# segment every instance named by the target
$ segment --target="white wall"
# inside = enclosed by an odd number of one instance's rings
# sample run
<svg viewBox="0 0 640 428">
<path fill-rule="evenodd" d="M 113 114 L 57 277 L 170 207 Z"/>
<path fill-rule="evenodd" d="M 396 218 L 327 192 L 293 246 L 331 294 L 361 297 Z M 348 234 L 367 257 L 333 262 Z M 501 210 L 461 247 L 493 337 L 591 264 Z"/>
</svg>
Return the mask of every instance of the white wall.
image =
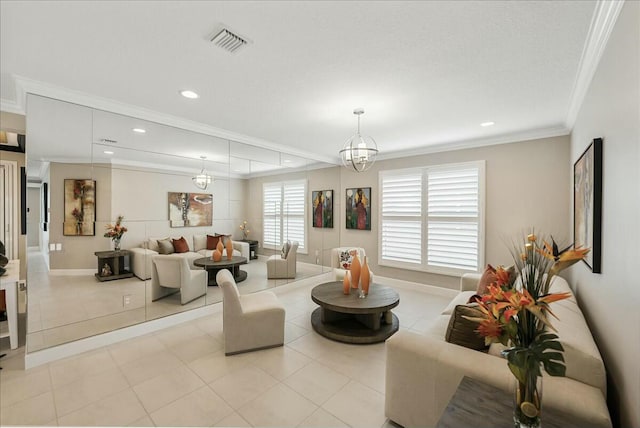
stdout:
<svg viewBox="0 0 640 428">
<path fill-rule="evenodd" d="M 578 115 L 571 138 L 571 166 L 595 137 L 603 137 L 602 274 L 593 274 L 584 263 L 571 268 L 571 282 L 581 307 L 585 314 L 604 359 L 608 375 L 608 400 L 614 426 L 640 427 L 640 310 L 640 283 L 638 279 L 640 205 L 640 72 L 640 2 L 628 1 L 624 5 Z"/>
</svg>

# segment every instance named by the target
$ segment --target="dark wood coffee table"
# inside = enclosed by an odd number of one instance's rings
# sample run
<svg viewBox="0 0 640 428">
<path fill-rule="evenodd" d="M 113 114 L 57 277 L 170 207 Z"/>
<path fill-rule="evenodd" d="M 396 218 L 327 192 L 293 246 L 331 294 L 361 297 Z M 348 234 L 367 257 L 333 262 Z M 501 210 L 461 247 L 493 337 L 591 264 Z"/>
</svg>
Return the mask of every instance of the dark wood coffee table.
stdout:
<svg viewBox="0 0 640 428">
<path fill-rule="evenodd" d="M 312 289 L 311 296 L 312 300 L 320 306 L 311 314 L 311 322 L 314 330 L 324 337 L 341 342 L 357 344 L 366 344 L 382 342 L 399 330 L 399 320 L 390 310 L 399 305 L 399 294 L 392 288 L 376 284 L 371 284 L 368 297 L 362 299 L 358 297 L 358 290 L 353 288 L 350 295 L 343 294 L 343 286 L 341 280 L 318 285 Z"/>
<path fill-rule="evenodd" d="M 227 269 L 232 273 L 236 283 L 246 280 L 247 276 L 247 272 L 240 270 L 239 266 L 247 263 L 247 259 L 245 257 L 237 256 L 233 256 L 230 261 L 223 257 L 223 259 L 217 262 L 208 257 L 200 258 L 193 261 L 194 266 L 202 267 L 206 269 L 208 273 L 208 285 L 210 286 L 217 285 L 216 280 L 216 276 L 217 272 L 223 269 Z"/>
</svg>

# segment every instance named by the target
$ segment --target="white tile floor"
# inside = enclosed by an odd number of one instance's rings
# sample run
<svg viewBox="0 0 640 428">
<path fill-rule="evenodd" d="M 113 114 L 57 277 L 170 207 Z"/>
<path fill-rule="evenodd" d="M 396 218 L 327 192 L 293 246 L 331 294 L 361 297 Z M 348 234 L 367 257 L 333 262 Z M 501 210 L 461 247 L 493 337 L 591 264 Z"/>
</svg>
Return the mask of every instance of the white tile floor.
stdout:
<svg viewBox="0 0 640 428">
<path fill-rule="evenodd" d="M 0 362 L 4 368 L 0 373 L 0 425 L 133 426 L 241 426 L 324 427 L 356 426 L 379 427 L 390 424 L 384 415 L 385 344 L 349 345 L 328 340 L 315 333 L 310 326 L 310 314 L 317 307 L 310 299 L 311 286 L 301 286 L 279 295 L 287 311 L 284 347 L 225 357 L 222 342 L 222 317 L 220 313 L 25 371 L 19 353 L 14 353 Z M 418 291 L 399 288 L 400 304 L 394 311 L 399 316 L 401 328 L 422 333 L 447 304 L 449 298 Z"/>
</svg>

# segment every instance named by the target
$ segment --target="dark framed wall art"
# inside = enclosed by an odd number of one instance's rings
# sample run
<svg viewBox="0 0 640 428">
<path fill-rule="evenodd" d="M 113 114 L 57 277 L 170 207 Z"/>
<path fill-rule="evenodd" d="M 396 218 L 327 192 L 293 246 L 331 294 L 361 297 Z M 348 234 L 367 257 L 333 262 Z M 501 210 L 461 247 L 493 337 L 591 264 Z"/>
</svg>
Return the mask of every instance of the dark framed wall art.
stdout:
<svg viewBox="0 0 640 428">
<path fill-rule="evenodd" d="M 361 187 L 359 188 L 346 188 L 346 195 L 345 204 L 346 210 L 346 229 L 371 230 L 371 187 Z"/>
<path fill-rule="evenodd" d="M 168 192 L 168 203 L 170 227 L 185 227 L 212 226 L 213 211 L 212 194 L 196 193 Z"/>
<path fill-rule="evenodd" d="M 96 207 L 96 184 L 95 180 L 87 179 L 64 179 L 64 215 L 63 236 L 95 236 Z"/>
<path fill-rule="evenodd" d="M 603 142 L 602 138 L 596 138 L 587 148 L 574 165 L 574 243 L 576 247 L 591 248 L 584 261 L 594 273 L 601 273 L 601 230 L 602 208 L 602 177 L 603 155 Z"/>
<path fill-rule="evenodd" d="M 312 223 L 313 227 L 322 228 L 333 228 L 333 190 L 321 190 L 319 191 L 312 191 Z"/>
</svg>

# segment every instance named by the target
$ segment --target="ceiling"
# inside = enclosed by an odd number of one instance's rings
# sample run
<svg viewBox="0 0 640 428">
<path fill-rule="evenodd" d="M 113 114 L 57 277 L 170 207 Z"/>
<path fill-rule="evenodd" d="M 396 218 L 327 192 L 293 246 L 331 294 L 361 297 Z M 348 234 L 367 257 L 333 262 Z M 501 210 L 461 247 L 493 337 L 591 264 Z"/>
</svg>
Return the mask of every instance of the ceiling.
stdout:
<svg viewBox="0 0 640 428">
<path fill-rule="evenodd" d="M 353 108 L 363 107 L 362 132 L 374 137 L 382 154 L 388 156 L 468 141 L 495 142 L 524 135 L 566 134 L 571 125 L 567 119 L 597 3 L 590 1 L 463 1 L 385 2 L 328 1 L 112 2 L 19 2 L 1 1 L 0 92 L 3 107 L 24 108 L 24 81 L 44 94 L 60 94 L 60 98 L 91 100 L 86 104 L 108 105 L 110 110 L 166 123 L 181 124 L 211 134 L 327 162 L 338 162 L 338 151 L 357 128 Z M 224 26 L 249 40 L 249 44 L 234 54 L 223 51 L 208 41 Z M 195 90 L 201 98 L 189 101 L 178 94 L 181 89 Z M 480 127 L 481 122 L 495 121 L 494 126 Z"/>
</svg>

